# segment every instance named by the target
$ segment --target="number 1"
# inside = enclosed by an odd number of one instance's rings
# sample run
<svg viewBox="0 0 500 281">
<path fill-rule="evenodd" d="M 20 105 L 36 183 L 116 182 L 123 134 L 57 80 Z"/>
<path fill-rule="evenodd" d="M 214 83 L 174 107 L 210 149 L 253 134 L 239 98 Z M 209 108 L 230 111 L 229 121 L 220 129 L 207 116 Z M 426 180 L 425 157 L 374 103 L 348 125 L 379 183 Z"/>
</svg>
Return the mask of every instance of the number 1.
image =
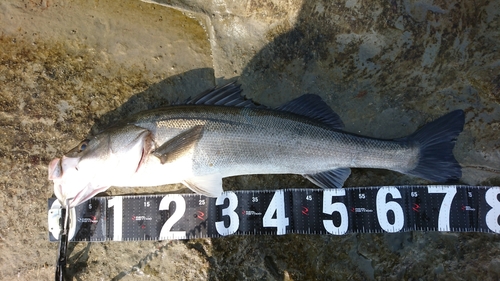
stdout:
<svg viewBox="0 0 500 281">
<path fill-rule="evenodd" d="M 116 241 L 121 241 L 122 239 L 122 231 L 123 209 L 123 197 L 119 196 L 111 198 L 108 202 L 108 206 L 109 208 L 113 207 L 114 214 L 113 217 L 113 240 Z"/>
</svg>

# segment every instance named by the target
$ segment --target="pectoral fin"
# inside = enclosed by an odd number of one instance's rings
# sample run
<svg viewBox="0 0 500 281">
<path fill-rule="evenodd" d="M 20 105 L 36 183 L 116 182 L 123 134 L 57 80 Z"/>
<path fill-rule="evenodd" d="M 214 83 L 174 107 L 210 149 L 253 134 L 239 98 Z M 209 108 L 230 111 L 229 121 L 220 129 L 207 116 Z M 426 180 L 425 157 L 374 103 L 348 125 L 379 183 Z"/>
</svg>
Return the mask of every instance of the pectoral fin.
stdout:
<svg viewBox="0 0 500 281">
<path fill-rule="evenodd" d="M 221 175 L 217 174 L 210 175 L 197 177 L 194 177 L 184 181 L 183 184 L 185 185 L 196 193 L 204 195 L 208 197 L 217 197 L 221 195 L 223 191 L 222 184 L 222 179 Z"/>
<path fill-rule="evenodd" d="M 201 126 L 196 126 L 180 134 L 166 142 L 156 149 L 152 154 L 160 159 L 162 164 L 173 161 L 181 157 L 185 154 L 191 151 L 197 143 L 201 138 L 203 134 L 203 126 L 199 125 Z"/>
</svg>

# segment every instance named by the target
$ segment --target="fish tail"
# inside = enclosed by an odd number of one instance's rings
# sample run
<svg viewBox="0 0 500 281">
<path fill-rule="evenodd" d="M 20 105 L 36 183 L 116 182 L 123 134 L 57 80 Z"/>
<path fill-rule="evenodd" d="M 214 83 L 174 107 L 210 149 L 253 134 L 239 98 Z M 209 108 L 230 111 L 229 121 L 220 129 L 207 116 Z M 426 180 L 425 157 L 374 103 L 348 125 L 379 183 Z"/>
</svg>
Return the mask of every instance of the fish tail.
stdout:
<svg viewBox="0 0 500 281">
<path fill-rule="evenodd" d="M 455 110 L 425 125 L 420 129 L 405 139 L 411 142 L 418 143 L 420 147 L 419 157 L 417 165 L 414 169 L 403 173 L 438 182 L 451 182 L 459 180 L 462 174 L 461 167 L 453 155 L 453 150 L 457 137 L 463 129 L 465 119 L 463 110 Z"/>
</svg>

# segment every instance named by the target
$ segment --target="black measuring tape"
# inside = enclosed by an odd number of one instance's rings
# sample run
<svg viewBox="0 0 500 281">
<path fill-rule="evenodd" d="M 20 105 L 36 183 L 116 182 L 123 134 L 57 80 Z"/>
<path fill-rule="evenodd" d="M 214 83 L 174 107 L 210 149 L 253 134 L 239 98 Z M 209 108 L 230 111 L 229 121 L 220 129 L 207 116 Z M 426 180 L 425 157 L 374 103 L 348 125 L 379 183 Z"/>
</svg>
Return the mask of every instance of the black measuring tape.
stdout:
<svg viewBox="0 0 500 281">
<path fill-rule="evenodd" d="M 290 233 L 307 234 L 325 234 L 340 235 L 352 233 L 370 233 L 420 231 L 440 231 L 500 233 L 500 187 L 444 185 L 432 185 L 428 186 L 393 186 L 326 189 L 299 189 L 236 191 L 227 191 L 217 198 L 209 198 L 196 194 L 175 194 L 96 197 L 70 210 L 70 229 L 68 234 L 70 241 L 127 241 L 200 238 L 209 237 L 221 237 L 229 235 L 281 235 Z M 61 210 L 57 200 L 49 198 L 49 241 L 57 241 L 60 232 Z"/>
</svg>

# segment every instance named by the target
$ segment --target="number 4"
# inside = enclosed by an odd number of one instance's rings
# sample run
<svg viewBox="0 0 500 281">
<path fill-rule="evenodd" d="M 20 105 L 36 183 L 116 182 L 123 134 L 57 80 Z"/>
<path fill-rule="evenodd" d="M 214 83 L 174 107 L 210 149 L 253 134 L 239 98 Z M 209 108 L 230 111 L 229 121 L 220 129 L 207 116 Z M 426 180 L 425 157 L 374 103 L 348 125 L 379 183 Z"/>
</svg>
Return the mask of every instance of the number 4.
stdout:
<svg viewBox="0 0 500 281">
<path fill-rule="evenodd" d="M 277 227 L 277 235 L 281 235 L 286 234 L 286 228 L 289 224 L 289 218 L 285 216 L 285 208 L 284 195 L 284 191 L 278 189 L 273 197 L 263 217 L 263 227 Z M 276 214 L 276 218 L 272 218 L 274 214 Z"/>
</svg>

